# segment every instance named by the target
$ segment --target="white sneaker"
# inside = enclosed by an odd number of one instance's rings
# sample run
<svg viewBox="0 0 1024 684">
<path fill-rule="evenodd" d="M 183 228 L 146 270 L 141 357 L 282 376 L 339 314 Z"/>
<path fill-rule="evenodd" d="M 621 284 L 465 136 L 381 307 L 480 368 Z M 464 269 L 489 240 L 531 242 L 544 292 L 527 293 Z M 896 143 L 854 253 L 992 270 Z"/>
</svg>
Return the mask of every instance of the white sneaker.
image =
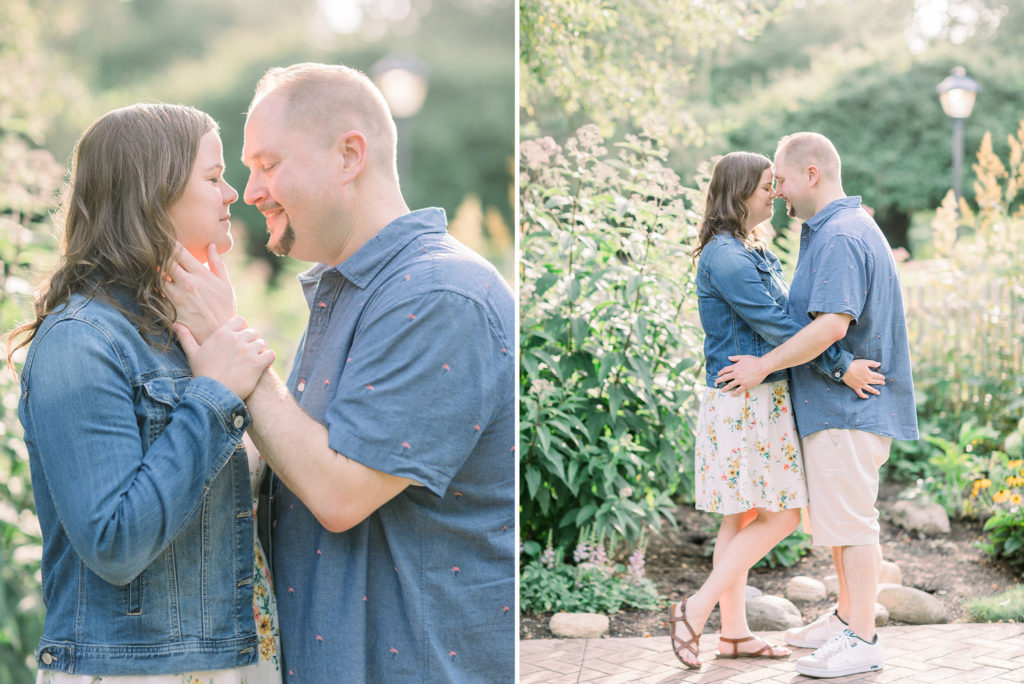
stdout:
<svg viewBox="0 0 1024 684">
<path fill-rule="evenodd" d="M 834 634 L 841 633 L 847 626 L 838 616 L 837 612 L 833 611 L 823 615 L 807 625 L 785 631 L 785 640 L 788 645 L 803 648 L 818 648 L 824 645 Z"/>
<path fill-rule="evenodd" d="M 811 654 L 799 659 L 796 664 L 796 672 L 810 677 L 829 678 L 881 670 L 884 666 L 882 647 L 876 634 L 874 641 L 869 643 L 858 637 L 847 628 L 841 632 L 834 634 L 826 644 Z"/>
</svg>

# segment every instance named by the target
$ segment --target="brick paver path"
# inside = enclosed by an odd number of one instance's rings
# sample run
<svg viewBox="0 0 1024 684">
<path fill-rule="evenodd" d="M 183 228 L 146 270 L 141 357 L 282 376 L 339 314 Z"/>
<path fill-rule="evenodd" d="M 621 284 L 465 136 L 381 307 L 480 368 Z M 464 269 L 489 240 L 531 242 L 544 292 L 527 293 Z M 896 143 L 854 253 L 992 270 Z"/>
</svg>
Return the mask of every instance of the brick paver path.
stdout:
<svg viewBox="0 0 1024 684">
<path fill-rule="evenodd" d="M 702 637 L 701 654 L 704 664 L 700 671 L 687 670 L 673 657 L 668 636 L 632 638 L 524 640 L 519 642 L 519 684 L 603 683 L 647 682 L 654 683 L 696 682 L 705 683 L 734 682 L 750 684 L 810 682 L 900 682 L 904 684 L 943 682 L 954 684 L 981 682 L 1024 682 L 1024 624 L 949 624 L 941 625 L 882 627 L 878 631 L 885 648 L 885 668 L 879 672 L 824 680 L 810 679 L 795 672 L 795 660 L 812 651 L 799 648 L 786 660 L 750 659 L 714 659 L 718 635 L 707 634 Z M 781 632 L 764 635 L 773 643 L 784 644 Z"/>
</svg>

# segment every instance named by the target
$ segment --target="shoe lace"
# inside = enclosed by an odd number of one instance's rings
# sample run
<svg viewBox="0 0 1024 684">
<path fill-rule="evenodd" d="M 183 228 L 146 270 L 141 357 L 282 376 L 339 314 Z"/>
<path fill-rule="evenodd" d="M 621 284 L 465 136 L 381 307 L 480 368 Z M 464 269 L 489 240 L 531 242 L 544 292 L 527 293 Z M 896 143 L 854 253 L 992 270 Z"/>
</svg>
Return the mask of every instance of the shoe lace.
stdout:
<svg viewBox="0 0 1024 684">
<path fill-rule="evenodd" d="M 848 629 L 833 634 L 827 642 L 813 653 L 813 657 L 818 658 L 826 658 L 846 648 L 847 640 L 854 637 L 853 633 Z"/>
</svg>

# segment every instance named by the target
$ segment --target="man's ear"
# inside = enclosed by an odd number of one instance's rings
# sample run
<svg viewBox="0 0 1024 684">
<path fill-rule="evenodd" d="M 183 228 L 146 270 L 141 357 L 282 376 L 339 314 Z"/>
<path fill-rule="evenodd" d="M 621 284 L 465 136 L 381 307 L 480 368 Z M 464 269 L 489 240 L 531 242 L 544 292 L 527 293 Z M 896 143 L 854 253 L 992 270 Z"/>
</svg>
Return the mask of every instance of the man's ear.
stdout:
<svg viewBox="0 0 1024 684">
<path fill-rule="evenodd" d="M 340 134 L 336 142 L 336 148 L 340 158 L 342 183 L 349 183 L 357 177 L 366 164 L 368 148 L 365 136 L 357 130 L 351 130 Z"/>
<path fill-rule="evenodd" d="M 820 180 L 820 173 L 819 168 L 815 165 L 811 165 L 807 167 L 806 172 L 808 178 L 808 182 L 809 186 L 813 187 L 817 185 Z"/>
</svg>

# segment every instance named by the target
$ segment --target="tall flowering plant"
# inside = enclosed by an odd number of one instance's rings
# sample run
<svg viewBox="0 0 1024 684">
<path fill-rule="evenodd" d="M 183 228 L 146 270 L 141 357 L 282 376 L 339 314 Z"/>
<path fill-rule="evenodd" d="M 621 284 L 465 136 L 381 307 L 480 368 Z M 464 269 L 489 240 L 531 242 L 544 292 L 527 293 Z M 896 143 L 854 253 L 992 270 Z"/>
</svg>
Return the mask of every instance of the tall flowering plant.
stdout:
<svg viewBox="0 0 1024 684">
<path fill-rule="evenodd" d="M 638 539 L 646 524 L 657 528 L 663 520 L 672 520 L 672 495 L 692 482 L 691 464 L 693 387 L 702 364 L 702 338 L 697 320 L 693 265 L 689 255 L 700 192 L 683 187 L 678 176 L 666 166 L 667 150 L 658 140 L 666 132 L 653 127 L 613 145 L 606 144 L 596 126 L 586 125 L 562 147 L 549 137 L 521 143 L 520 308 L 520 457 L 521 529 L 524 540 L 541 540 L 551 531 L 556 546 L 568 546 L 585 526 L 630 542 Z"/>
</svg>

